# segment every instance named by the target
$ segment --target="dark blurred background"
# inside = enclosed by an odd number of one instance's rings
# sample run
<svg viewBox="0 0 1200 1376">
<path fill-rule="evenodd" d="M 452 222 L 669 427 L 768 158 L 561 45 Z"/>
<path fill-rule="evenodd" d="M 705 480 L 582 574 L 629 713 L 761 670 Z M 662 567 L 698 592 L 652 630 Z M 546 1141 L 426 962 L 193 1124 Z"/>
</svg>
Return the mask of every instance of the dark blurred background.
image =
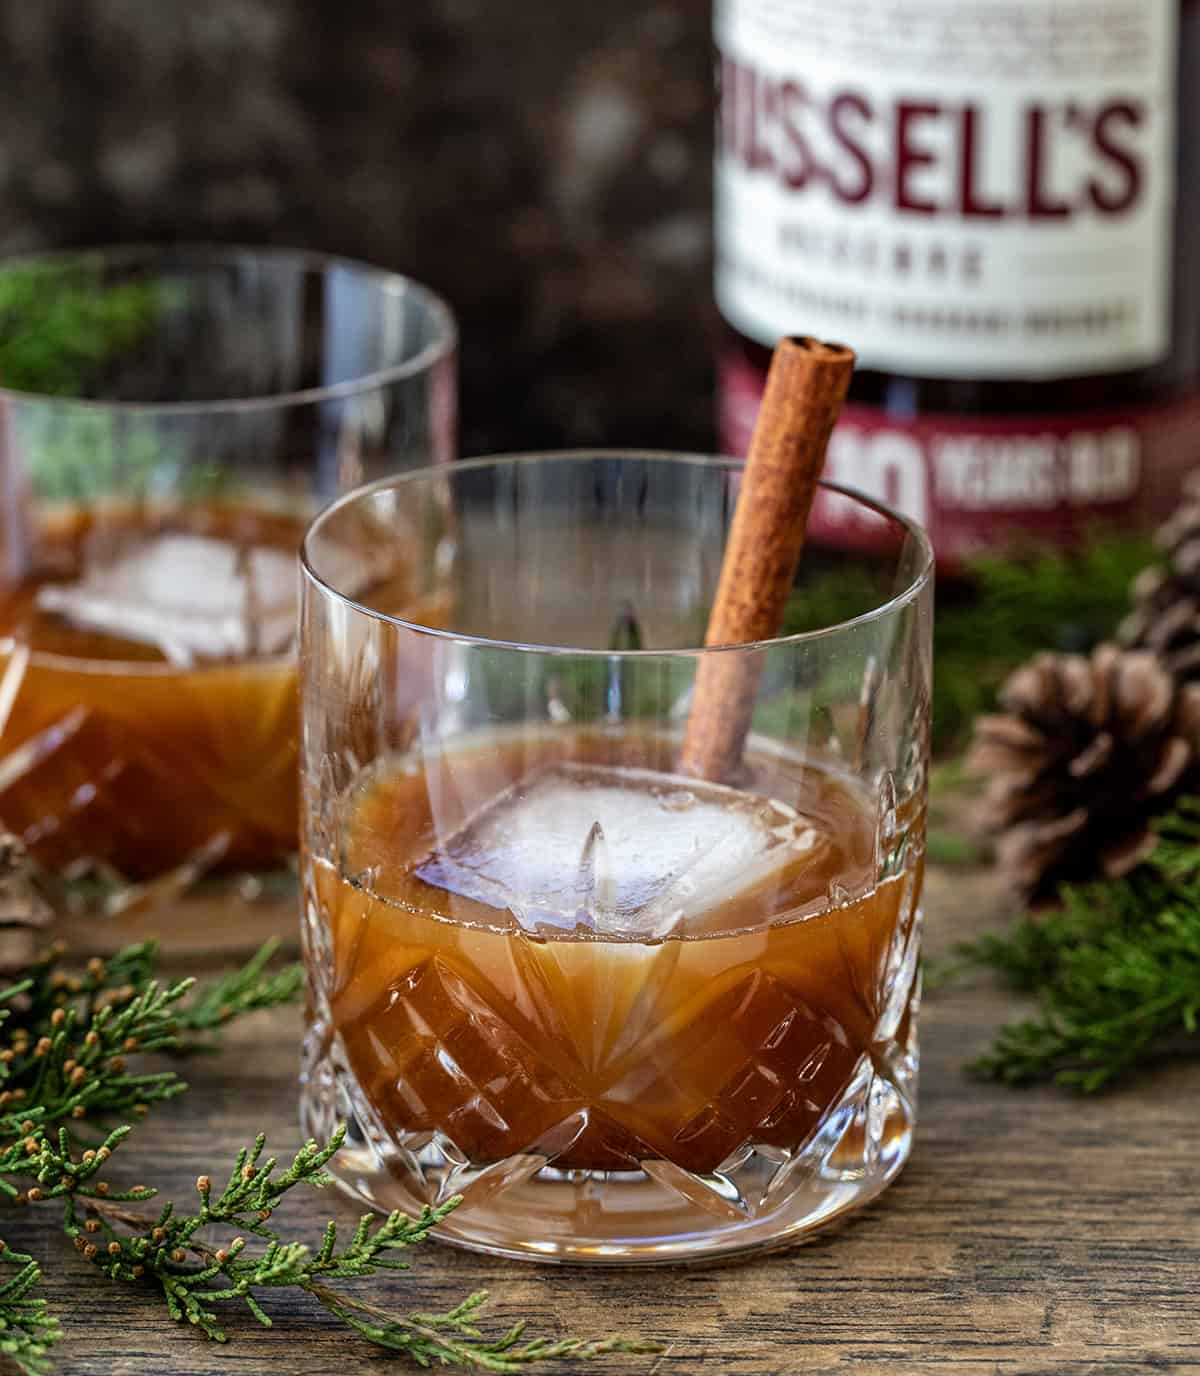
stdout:
<svg viewBox="0 0 1200 1376">
<path fill-rule="evenodd" d="M 710 182 L 712 103 L 708 0 L 511 0 L 0 0 L 0 250 L 144 240 L 212 240 L 286 244 L 360 257 L 413 274 L 449 298 L 462 328 L 462 453 L 601 442 L 708 448 L 713 443 Z"/>
</svg>

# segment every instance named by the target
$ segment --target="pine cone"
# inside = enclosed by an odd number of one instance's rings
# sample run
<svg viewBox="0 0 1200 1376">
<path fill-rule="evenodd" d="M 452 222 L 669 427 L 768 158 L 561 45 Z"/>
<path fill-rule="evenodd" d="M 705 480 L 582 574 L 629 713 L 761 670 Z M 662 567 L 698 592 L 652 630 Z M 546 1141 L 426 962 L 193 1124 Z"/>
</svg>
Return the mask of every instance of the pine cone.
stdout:
<svg viewBox="0 0 1200 1376">
<path fill-rule="evenodd" d="M 1156 543 L 1166 553 L 1165 563 L 1145 570 L 1132 583 L 1134 607 L 1119 627 L 1118 638 L 1124 648 L 1149 650 L 1157 654 L 1176 677 L 1185 680 L 1200 680 L 1200 471 L 1193 472 L 1185 481 L 1179 506 L 1156 533 Z"/>
<path fill-rule="evenodd" d="M 1148 854 L 1155 840 L 1148 824 L 1183 791 L 1200 783 L 1200 684 L 1179 685 L 1154 654 L 1102 645 L 1089 657 L 1042 653 L 1012 674 L 999 694 L 1003 713 L 979 718 L 968 765 L 989 780 L 981 806 L 980 823 L 996 840 L 997 864 L 1012 886 L 1033 901 L 1054 898 L 1060 883 L 1124 875 Z"/>
</svg>

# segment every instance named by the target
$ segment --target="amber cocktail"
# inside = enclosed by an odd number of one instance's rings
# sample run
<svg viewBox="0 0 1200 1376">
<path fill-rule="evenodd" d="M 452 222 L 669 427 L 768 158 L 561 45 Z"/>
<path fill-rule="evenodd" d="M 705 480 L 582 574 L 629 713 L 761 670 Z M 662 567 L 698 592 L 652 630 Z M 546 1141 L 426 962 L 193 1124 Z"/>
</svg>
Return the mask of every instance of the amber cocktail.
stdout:
<svg viewBox="0 0 1200 1376">
<path fill-rule="evenodd" d="M 202 505 L 99 513 L 95 508 L 67 510 L 41 525 L 34 565 L 0 602 L 0 675 L 12 703 L 0 734 L 0 815 L 42 866 L 59 873 L 85 860 L 139 883 L 186 865 L 263 870 L 292 851 L 297 817 L 295 672 L 296 556 L 304 521 L 245 506 Z"/>
<path fill-rule="evenodd" d="M 306 935 L 311 1001 L 305 1064 L 305 1122 L 316 1132 L 348 1118 L 352 1136 L 336 1167 L 346 1186 L 384 1208 L 465 1198 L 442 1230 L 449 1240 L 516 1255 L 603 1260 L 667 1260 L 784 1243 L 831 1221 L 880 1191 L 907 1158 L 913 1125 L 928 676 L 927 546 L 893 516 L 863 508 L 896 547 L 889 567 L 869 566 L 900 589 L 856 622 L 730 653 L 761 656 L 761 701 L 737 778 L 718 784 L 686 776 L 678 754 L 697 651 L 687 649 L 719 565 L 730 474 L 724 463 L 664 456 L 579 455 L 467 464 L 451 477 L 418 476 L 363 491 L 318 520 L 308 538 L 303 633 Z M 351 601 L 337 591 L 351 516 L 392 517 L 398 548 L 423 548 L 443 613 L 436 627 L 387 614 L 386 578 Z M 576 589 L 577 644 L 537 648 L 537 622 L 560 617 L 562 589 Z M 624 553 L 640 530 L 643 556 L 605 565 L 604 546 L 618 528 Z M 633 616 L 647 645 L 608 651 L 605 640 Z M 488 624 L 505 626 L 505 644 L 487 637 Z"/>
<path fill-rule="evenodd" d="M 287 251 L 166 247 L 100 250 L 10 261 L 0 272 L 30 316 L 5 325 L 43 341 L 36 352 L 8 351 L 22 369 L 0 387 L 0 825 L 21 836 L 61 905 L 130 913 L 222 877 L 236 877 L 238 893 L 284 892 L 275 881 L 294 852 L 298 818 L 295 645 L 298 596 L 297 552 L 305 525 L 322 502 L 367 476 L 453 457 L 454 330 L 449 313 L 435 297 L 393 273 Z M 205 917 L 192 924 L 198 945 L 261 939 L 250 911 L 234 913 L 218 901 L 212 912 L 230 917 L 221 936 Z M 88 337 L 38 335 L 43 323 L 66 318 L 87 321 Z M 105 945 L 131 936 L 128 922 L 120 930 L 83 926 L 78 935 Z M 279 924 L 292 928 L 292 914 L 280 906 Z"/>
</svg>

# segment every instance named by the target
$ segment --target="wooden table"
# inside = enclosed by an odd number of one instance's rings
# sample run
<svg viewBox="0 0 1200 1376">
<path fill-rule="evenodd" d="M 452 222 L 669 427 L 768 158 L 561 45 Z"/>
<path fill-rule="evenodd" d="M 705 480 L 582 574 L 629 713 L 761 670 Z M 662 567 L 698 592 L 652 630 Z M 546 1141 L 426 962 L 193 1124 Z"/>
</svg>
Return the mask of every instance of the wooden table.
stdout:
<svg viewBox="0 0 1200 1376">
<path fill-rule="evenodd" d="M 612 1359 L 587 1370 L 709 1376 L 816 1376 L 844 1372 L 980 1376 L 1200 1371 L 1200 1065 L 1177 1063 L 1103 1099 L 1079 1100 L 1051 1090 L 1018 1092 L 968 1081 L 961 1068 L 1017 1005 L 985 979 L 930 996 L 922 1015 L 923 1060 L 919 1133 L 912 1162 L 885 1198 L 842 1229 L 792 1253 L 718 1268 L 596 1272 L 495 1262 L 432 1244 L 414 1252 L 414 1272 L 365 1282 L 380 1301 L 401 1308 L 442 1309 L 476 1287 L 493 1291 L 496 1328 L 515 1315 L 527 1315 L 535 1332 L 620 1332 L 658 1338 L 670 1346 L 665 1357 Z M 66 1325 L 60 1368 L 68 1376 L 201 1376 L 208 1373 L 331 1376 L 410 1368 L 354 1338 L 303 1295 L 272 1295 L 273 1331 L 231 1313 L 229 1347 L 218 1347 L 167 1320 L 159 1299 L 131 1287 L 119 1291 L 89 1269 L 33 1210 L 9 1226 L 10 1242 L 50 1259 L 48 1291 Z M 299 1015 L 289 1011 L 259 1015 L 234 1032 L 223 1055 L 191 1064 L 192 1093 L 158 1111 L 131 1141 L 114 1181 L 148 1181 L 189 1202 L 197 1173 L 217 1170 L 261 1127 L 280 1156 L 298 1145 L 294 1082 Z M 987 878 L 945 870 L 931 878 L 928 913 L 931 952 L 998 916 L 998 901 Z M 282 1226 L 314 1242 L 327 1215 L 353 1220 L 356 1208 L 331 1193 L 299 1198 L 277 1217 Z"/>
</svg>

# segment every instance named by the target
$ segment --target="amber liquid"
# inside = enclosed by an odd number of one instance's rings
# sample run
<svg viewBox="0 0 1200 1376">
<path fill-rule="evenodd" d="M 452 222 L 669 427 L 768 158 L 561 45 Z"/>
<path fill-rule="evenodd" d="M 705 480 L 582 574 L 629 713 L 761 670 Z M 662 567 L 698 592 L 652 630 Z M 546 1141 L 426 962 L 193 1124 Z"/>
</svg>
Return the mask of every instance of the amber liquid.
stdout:
<svg viewBox="0 0 1200 1376">
<path fill-rule="evenodd" d="M 675 743 L 658 736 L 560 731 L 519 736 L 469 754 L 453 754 L 417 773 L 385 769 L 367 777 L 344 801 L 340 865 L 313 865 L 316 898 L 330 925 L 333 970 L 330 1011 L 350 1069 L 373 1114 L 394 1138 L 416 1145 L 438 1133 L 474 1164 L 528 1154 L 567 1170 L 628 1171 L 661 1161 L 690 1172 L 711 1172 L 746 1144 L 789 1152 L 811 1138 L 873 1048 L 900 924 L 911 920 L 920 868 L 875 884 L 874 812 L 854 784 L 776 754 L 752 757 L 745 789 L 794 806 L 817 833 L 815 843 L 752 886 L 695 909 L 666 939 L 607 938 L 565 922 L 530 932 L 505 911 L 429 881 L 438 871 L 438 837 L 501 789 L 563 761 L 673 773 Z M 910 1012 L 905 1008 L 895 1039 L 904 1043 Z"/>
<path fill-rule="evenodd" d="M 296 677 L 291 652 L 208 657 L 199 654 L 183 668 L 146 640 L 83 627 L 39 604 L 40 589 L 76 585 L 88 566 L 166 533 L 184 534 L 295 556 L 305 521 L 244 505 L 209 504 L 175 509 L 70 510 L 47 521 L 40 532 L 33 570 L 0 597 L 0 671 L 13 702 L 0 732 L 0 820 L 24 839 L 39 862 L 56 869 L 98 861 L 133 879 L 150 878 L 197 859 L 207 868 L 259 869 L 272 866 L 295 848 L 298 804 Z"/>
</svg>

